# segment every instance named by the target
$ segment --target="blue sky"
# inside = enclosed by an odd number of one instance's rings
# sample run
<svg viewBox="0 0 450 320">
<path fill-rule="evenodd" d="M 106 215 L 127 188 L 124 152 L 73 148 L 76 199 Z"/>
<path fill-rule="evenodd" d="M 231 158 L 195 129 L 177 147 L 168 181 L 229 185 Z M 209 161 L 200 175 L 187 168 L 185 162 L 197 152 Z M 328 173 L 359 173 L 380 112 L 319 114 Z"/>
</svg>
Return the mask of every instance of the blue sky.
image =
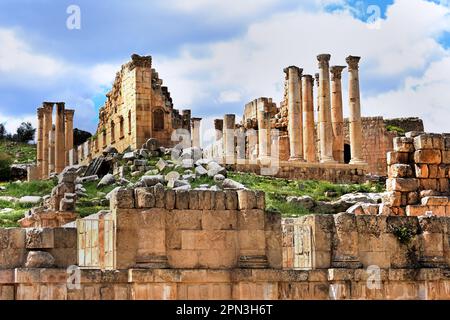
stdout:
<svg viewBox="0 0 450 320">
<path fill-rule="evenodd" d="M 361 55 L 361 83 L 363 115 L 382 115 L 386 117 L 417 116 L 423 117 L 427 131 L 450 131 L 444 119 L 450 117 L 450 93 L 439 93 L 450 85 L 450 13 L 448 1 L 405 0 L 379 1 L 337 0 L 250 0 L 244 1 L 190 0 L 145 1 L 141 0 L 120 1 L 116 0 L 100 1 L 0 0 L 0 122 L 5 122 L 11 131 L 23 120 L 35 121 L 36 107 L 46 100 L 65 100 L 68 106 L 76 109 L 75 126 L 93 132 L 97 122 L 97 113 L 120 65 L 126 62 L 132 53 L 153 55 L 154 66 L 169 87 L 177 108 L 192 108 L 193 114 L 204 117 L 203 131 L 210 130 L 213 118 L 232 112 L 240 114 L 245 103 L 260 96 L 269 96 L 278 102 L 282 99 L 283 67 L 294 64 L 304 68 L 304 73 L 315 73 L 317 69 L 316 55 L 325 52 L 332 53 L 332 64 L 345 64 L 345 55 Z M 81 30 L 70 30 L 66 27 L 67 9 L 72 4 L 79 6 L 81 13 Z"/>
</svg>

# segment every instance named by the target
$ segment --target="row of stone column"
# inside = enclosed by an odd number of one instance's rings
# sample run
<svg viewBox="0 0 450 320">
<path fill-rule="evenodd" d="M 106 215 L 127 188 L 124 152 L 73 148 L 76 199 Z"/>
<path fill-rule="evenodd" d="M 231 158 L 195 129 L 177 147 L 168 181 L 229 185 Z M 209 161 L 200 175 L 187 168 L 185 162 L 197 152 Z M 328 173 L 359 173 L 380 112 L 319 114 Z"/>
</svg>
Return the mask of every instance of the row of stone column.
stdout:
<svg viewBox="0 0 450 320">
<path fill-rule="evenodd" d="M 59 173 L 69 164 L 69 152 L 73 147 L 73 126 L 74 110 L 65 109 L 65 103 L 61 102 L 56 103 L 52 102 L 44 102 L 42 107 L 38 108 L 37 112 L 38 120 L 37 155 L 37 168 L 39 178 L 44 179 L 48 178 L 52 172 Z M 53 124 L 53 111 L 56 104 L 56 115 L 55 124 Z"/>
<path fill-rule="evenodd" d="M 318 87 L 318 127 L 320 163 L 344 163 L 344 140 L 341 74 L 346 66 L 329 66 L 331 55 L 327 54 L 321 54 L 317 56 L 319 64 L 319 73 L 315 75 Z M 288 132 L 290 144 L 290 160 L 316 162 L 316 144 L 314 136 L 315 128 L 314 115 L 313 88 L 314 78 L 310 75 L 302 75 L 303 70 L 295 66 L 291 66 L 285 69 L 288 87 Z M 351 164 L 359 164 L 363 163 L 361 140 L 362 135 L 360 101 L 358 65 L 360 57 L 350 56 L 346 58 L 349 74 L 349 124 L 351 151 Z M 331 74 L 331 86 L 330 83 L 330 72 Z"/>
</svg>

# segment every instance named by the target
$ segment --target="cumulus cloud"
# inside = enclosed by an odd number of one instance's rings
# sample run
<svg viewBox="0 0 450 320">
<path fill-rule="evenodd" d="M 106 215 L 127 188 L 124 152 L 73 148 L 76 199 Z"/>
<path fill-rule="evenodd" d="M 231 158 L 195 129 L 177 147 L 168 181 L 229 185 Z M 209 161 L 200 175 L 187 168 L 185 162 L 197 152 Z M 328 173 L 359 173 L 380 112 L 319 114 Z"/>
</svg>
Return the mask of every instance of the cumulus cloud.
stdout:
<svg viewBox="0 0 450 320">
<path fill-rule="evenodd" d="M 283 83 L 282 69 L 289 65 L 297 65 L 304 68 L 304 73 L 314 74 L 317 69 L 316 54 L 324 52 L 332 53 L 331 64 L 345 64 L 345 57 L 350 54 L 362 56 L 361 71 L 362 90 L 364 111 L 368 114 L 391 116 L 406 116 L 419 113 L 420 109 L 406 108 L 403 114 L 393 111 L 399 109 L 398 104 L 411 105 L 409 101 L 412 95 L 407 95 L 408 81 L 419 81 L 428 74 L 436 72 L 430 67 L 444 60 L 449 53 L 437 40 L 438 36 L 446 31 L 450 31 L 450 11 L 447 7 L 423 0 L 397 0 L 387 10 L 385 19 L 380 20 L 378 28 L 354 17 L 351 11 L 345 9 L 334 12 L 296 10 L 291 12 L 275 14 L 263 21 L 251 23 L 244 34 L 231 40 L 186 47 L 178 58 L 166 59 L 163 70 L 171 75 L 170 81 L 181 84 L 189 81 L 188 90 L 172 90 L 172 96 L 195 110 L 198 103 L 203 99 L 212 101 L 218 96 L 217 103 L 211 113 L 217 113 L 225 101 L 220 99 L 221 94 L 239 88 L 241 105 L 248 101 L 260 96 L 268 96 L 280 101 L 282 97 Z M 431 105 L 434 99 L 423 91 L 423 105 Z M 429 121 L 431 131 L 435 128 L 431 116 L 424 114 L 425 122 Z M 395 102 L 387 102 L 387 94 L 397 92 Z M 429 84 L 436 88 L 442 86 L 442 82 Z M 195 52 L 204 52 L 202 56 L 196 56 Z M 346 90 L 346 75 L 344 75 L 344 90 Z M 380 103 L 391 107 L 381 108 Z M 235 95 L 233 101 L 239 101 Z"/>
</svg>

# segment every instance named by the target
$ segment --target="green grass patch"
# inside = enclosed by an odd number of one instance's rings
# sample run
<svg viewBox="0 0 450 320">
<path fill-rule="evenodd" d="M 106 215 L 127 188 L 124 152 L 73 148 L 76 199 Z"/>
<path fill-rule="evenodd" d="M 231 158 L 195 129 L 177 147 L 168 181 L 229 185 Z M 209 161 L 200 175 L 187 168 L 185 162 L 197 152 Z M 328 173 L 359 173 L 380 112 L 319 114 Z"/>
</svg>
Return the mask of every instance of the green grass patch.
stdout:
<svg viewBox="0 0 450 320">
<path fill-rule="evenodd" d="M 16 210 L 9 213 L 5 213 L 5 214 L 0 213 L 0 227 L 2 228 L 15 227 L 19 227 L 18 220 L 19 220 L 24 217 L 24 212 L 25 214 L 26 210 Z"/>
<path fill-rule="evenodd" d="M 43 196 L 51 193 L 52 188 L 55 186 L 55 182 L 51 180 L 38 180 L 40 181 L 24 182 L 18 183 L 12 182 L 2 185 L 6 187 L 5 191 L 0 191 L 0 196 L 10 196 L 19 198 L 25 196 Z"/>
<path fill-rule="evenodd" d="M 228 177 L 236 181 L 241 183 L 250 189 L 264 191 L 266 194 L 266 206 L 269 211 L 279 212 L 284 216 L 297 216 L 310 213 L 305 208 L 299 205 L 286 202 L 286 198 L 290 196 L 302 196 L 306 195 L 310 196 L 317 201 L 333 201 L 344 194 L 356 192 L 380 192 L 384 191 L 384 185 L 372 183 L 358 184 L 335 184 L 326 181 L 306 180 L 288 180 L 277 178 L 263 176 L 247 173 L 228 172 Z M 324 194 L 328 191 L 332 191 L 336 194 L 331 197 Z"/>
<path fill-rule="evenodd" d="M 29 144 L 16 142 L 6 141 L 0 141 L 0 152 L 8 155 L 13 158 L 15 163 L 30 163 L 36 161 L 36 144 Z"/>
<path fill-rule="evenodd" d="M 394 131 L 401 135 L 404 135 L 405 134 L 405 130 L 404 129 L 394 125 L 387 125 L 386 128 L 386 130 L 390 132 L 394 132 Z"/>
</svg>

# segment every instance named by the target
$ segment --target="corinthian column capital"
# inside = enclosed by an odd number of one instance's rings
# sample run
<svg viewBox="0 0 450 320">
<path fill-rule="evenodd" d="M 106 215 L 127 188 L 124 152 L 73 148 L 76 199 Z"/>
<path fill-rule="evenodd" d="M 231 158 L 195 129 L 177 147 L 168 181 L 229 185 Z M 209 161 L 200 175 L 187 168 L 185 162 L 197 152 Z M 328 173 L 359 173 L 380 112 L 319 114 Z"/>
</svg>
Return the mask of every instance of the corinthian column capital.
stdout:
<svg viewBox="0 0 450 320">
<path fill-rule="evenodd" d="M 330 54 L 320 54 L 317 57 L 318 62 L 319 60 L 319 68 L 324 68 L 329 66 L 329 63 L 331 56 Z"/>
<path fill-rule="evenodd" d="M 331 79 L 332 81 L 336 79 L 341 79 L 342 71 L 347 67 L 343 66 L 331 66 L 330 71 L 332 76 Z"/>
<path fill-rule="evenodd" d="M 349 70 L 358 70 L 359 68 L 359 62 L 361 58 L 362 57 L 354 56 L 348 56 L 346 59 L 346 61 L 349 67 Z"/>
</svg>

